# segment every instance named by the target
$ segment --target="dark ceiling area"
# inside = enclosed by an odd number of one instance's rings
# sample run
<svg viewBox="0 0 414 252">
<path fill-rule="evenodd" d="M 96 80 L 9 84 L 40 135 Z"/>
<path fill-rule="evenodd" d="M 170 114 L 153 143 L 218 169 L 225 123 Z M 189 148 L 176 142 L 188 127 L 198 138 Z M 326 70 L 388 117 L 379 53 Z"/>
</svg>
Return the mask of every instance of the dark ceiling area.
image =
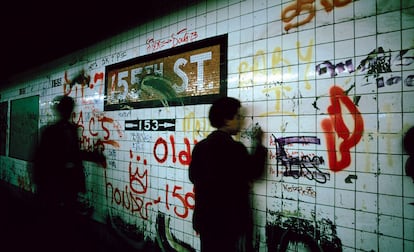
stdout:
<svg viewBox="0 0 414 252">
<path fill-rule="evenodd" d="M 2 66 L 0 72 L 0 85 L 8 83 L 11 77 L 35 67 L 59 58 L 78 50 L 92 45 L 100 41 L 125 31 L 131 28 L 172 12 L 195 1 L 183 0 L 172 0 L 126 1 L 122 0 L 114 1 L 87 1 L 74 0 L 68 1 L 43 2 L 39 1 L 12 1 L 7 3 L 8 7 L 4 6 L 0 16 L 1 50 L 1 58 Z"/>
</svg>

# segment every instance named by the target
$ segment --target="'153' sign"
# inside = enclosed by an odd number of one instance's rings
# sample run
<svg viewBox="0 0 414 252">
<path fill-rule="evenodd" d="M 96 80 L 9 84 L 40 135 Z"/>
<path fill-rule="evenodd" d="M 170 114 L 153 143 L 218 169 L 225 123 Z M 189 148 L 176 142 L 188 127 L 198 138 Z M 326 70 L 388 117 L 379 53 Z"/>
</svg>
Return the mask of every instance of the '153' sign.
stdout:
<svg viewBox="0 0 414 252">
<path fill-rule="evenodd" d="M 150 119 L 142 120 L 136 119 L 138 120 L 126 120 L 125 123 L 125 130 L 140 131 L 175 131 L 175 123 L 176 125 L 175 119 Z"/>
</svg>

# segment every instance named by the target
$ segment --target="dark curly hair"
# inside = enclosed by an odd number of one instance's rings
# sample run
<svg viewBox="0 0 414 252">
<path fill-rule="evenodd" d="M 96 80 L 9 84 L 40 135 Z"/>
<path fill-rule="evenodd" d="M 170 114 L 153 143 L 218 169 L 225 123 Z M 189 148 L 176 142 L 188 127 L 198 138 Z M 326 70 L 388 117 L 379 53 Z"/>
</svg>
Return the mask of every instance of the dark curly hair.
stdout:
<svg viewBox="0 0 414 252">
<path fill-rule="evenodd" d="M 214 102 L 210 108 L 209 113 L 209 119 L 211 126 L 216 127 L 214 128 L 219 128 L 225 125 L 225 121 L 233 119 L 234 117 L 238 112 L 238 110 L 241 106 L 241 102 L 238 100 L 234 98 L 230 97 L 221 97 Z"/>
</svg>

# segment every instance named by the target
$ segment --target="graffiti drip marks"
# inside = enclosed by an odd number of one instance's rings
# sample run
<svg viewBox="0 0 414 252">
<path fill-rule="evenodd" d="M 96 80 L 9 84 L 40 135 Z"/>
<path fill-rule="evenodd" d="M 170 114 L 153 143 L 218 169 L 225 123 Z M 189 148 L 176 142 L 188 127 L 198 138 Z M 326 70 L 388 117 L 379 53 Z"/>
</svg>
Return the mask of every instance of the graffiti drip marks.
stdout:
<svg viewBox="0 0 414 252">
<path fill-rule="evenodd" d="M 166 217 L 164 213 L 160 212 L 159 211 L 157 218 L 157 237 L 158 243 L 163 251 L 170 252 L 178 251 L 185 252 L 195 252 L 195 249 L 190 246 L 190 245 L 179 240 L 171 233 L 170 222 L 170 217 L 168 216 Z"/>
<path fill-rule="evenodd" d="M 269 212 L 269 214 L 276 216 L 277 221 L 274 223 L 267 223 L 266 228 L 266 232 L 268 251 L 292 251 L 292 245 L 296 247 L 300 243 L 305 249 L 305 251 L 314 251 L 321 252 L 319 251 L 342 252 L 342 242 L 337 236 L 336 227 L 331 220 L 327 219 L 315 220 L 310 220 L 294 217 L 289 217 L 283 216 L 283 213 L 279 212 Z"/>
</svg>

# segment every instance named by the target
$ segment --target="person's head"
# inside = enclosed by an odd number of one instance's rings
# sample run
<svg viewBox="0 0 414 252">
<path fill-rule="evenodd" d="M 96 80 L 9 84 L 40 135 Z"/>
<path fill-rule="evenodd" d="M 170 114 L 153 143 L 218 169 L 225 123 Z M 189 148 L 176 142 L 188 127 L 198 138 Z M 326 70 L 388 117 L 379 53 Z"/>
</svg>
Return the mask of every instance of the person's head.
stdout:
<svg viewBox="0 0 414 252">
<path fill-rule="evenodd" d="M 72 112 L 74 108 L 75 103 L 72 97 L 66 96 L 67 95 L 63 96 L 59 96 L 54 99 L 55 107 L 55 109 L 61 117 L 63 119 L 69 119 Z"/>
<path fill-rule="evenodd" d="M 240 118 L 240 111 L 241 105 L 240 101 L 234 98 L 230 97 L 221 97 L 214 102 L 210 108 L 209 113 L 209 119 L 211 126 L 216 128 L 227 132 L 233 135 L 237 134 L 240 130 L 241 126 Z"/>
</svg>

